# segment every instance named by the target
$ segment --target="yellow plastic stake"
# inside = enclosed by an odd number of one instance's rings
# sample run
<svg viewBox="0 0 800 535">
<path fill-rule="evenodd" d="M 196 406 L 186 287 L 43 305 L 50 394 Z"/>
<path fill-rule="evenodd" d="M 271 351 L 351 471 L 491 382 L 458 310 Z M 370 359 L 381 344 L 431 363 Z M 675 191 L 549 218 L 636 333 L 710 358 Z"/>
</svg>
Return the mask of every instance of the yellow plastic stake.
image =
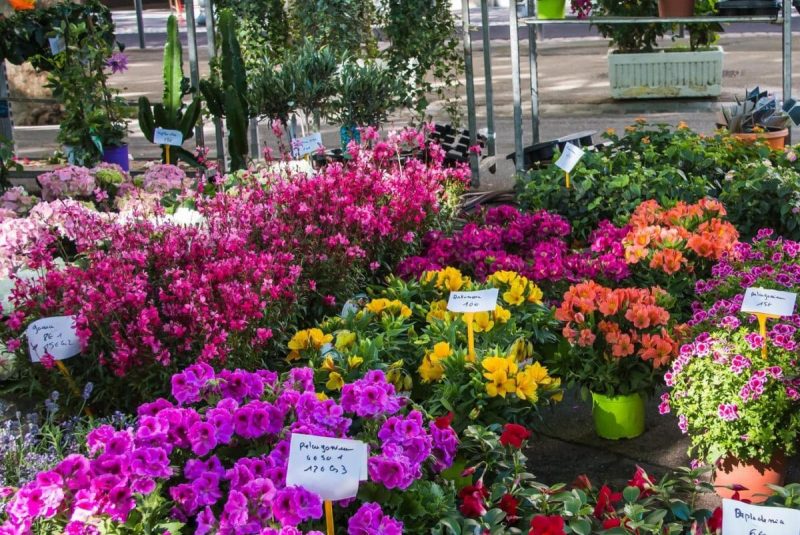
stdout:
<svg viewBox="0 0 800 535">
<path fill-rule="evenodd" d="M 56 359 L 55 364 L 60 372 L 65 378 L 71 390 L 76 397 L 80 398 L 82 394 L 66 366 L 60 361 Z M 91 411 L 88 407 L 84 407 L 84 410 L 88 417 L 92 417 L 93 415 Z"/>
<path fill-rule="evenodd" d="M 565 175 L 566 189 L 570 189 L 571 185 L 570 184 L 570 174 L 569 172 L 565 172 Z"/>
<path fill-rule="evenodd" d="M 768 318 L 778 318 L 779 316 L 772 315 L 763 313 L 755 313 L 759 324 L 759 331 L 761 336 L 763 340 L 762 347 L 762 358 L 767 359 L 767 342 L 766 323 Z"/>
<path fill-rule="evenodd" d="M 170 164 L 170 145 L 165 145 L 165 149 L 166 153 L 165 154 L 166 164 Z"/>
<path fill-rule="evenodd" d="M 326 519 L 327 535 L 334 535 L 333 505 L 331 500 L 325 500 L 324 502 Z"/>
<path fill-rule="evenodd" d="M 468 346 L 468 358 L 470 361 L 474 361 L 476 356 L 475 352 L 474 335 L 474 327 L 473 323 L 474 317 L 474 313 L 464 313 L 464 319 L 467 324 Z"/>
</svg>

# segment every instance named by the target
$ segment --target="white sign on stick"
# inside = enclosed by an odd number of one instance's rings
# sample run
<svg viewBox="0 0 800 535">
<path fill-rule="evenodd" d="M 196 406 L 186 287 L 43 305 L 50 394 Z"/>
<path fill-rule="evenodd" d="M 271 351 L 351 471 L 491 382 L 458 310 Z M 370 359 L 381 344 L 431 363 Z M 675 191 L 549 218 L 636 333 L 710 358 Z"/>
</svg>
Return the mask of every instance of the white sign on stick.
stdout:
<svg viewBox="0 0 800 535">
<path fill-rule="evenodd" d="M 287 486 L 302 486 L 307 490 L 317 494 L 324 500 L 339 500 L 355 497 L 358 491 L 359 482 L 368 478 L 367 466 L 368 452 L 367 445 L 360 441 L 293 433 L 291 437 L 289 459 L 286 480 Z"/>
<path fill-rule="evenodd" d="M 751 287 L 746 290 L 741 309 L 742 312 L 751 313 L 759 313 L 776 316 L 789 316 L 793 314 L 796 298 L 796 293 L 786 292 L 768 289 Z"/>
<path fill-rule="evenodd" d="M 447 308 L 449 311 L 462 313 L 487 312 L 496 310 L 499 290 L 495 288 L 485 290 L 462 292 L 451 292 L 448 301 Z"/>
<path fill-rule="evenodd" d="M 183 136 L 181 132 L 177 130 L 173 130 L 156 127 L 154 134 L 154 144 L 159 145 L 182 146 L 183 140 Z"/>
<path fill-rule="evenodd" d="M 48 40 L 52 55 L 55 56 L 62 52 L 66 49 L 66 45 L 65 41 L 63 37 L 52 37 L 47 39 Z"/>
<path fill-rule="evenodd" d="M 723 520 L 722 535 L 800 535 L 800 510 L 777 507 L 758 506 L 744 503 L 737 500 L 723 499 Z"/>
<path fill-rule="evenodd" d="M 75 318 L 71 316 L 57 316 L 38 320 L 30 324 L 26 331 L 30 355 L 32 362 L 40 362 L 43 355 L 48 354 L 56 360 L 65 360 L 78 354 L 81 350 L 79 340 L 74 327 Z"/>
<path fill-rule="evenodd" d="M 568 173 L 573 169 L 584 155 L 586 153 L 581 148 L 571 143 L 566 143 L 563 151 L 560 157 L 555 163 L 556 166 Z"/>
<path fill-rule="evenodd" d="M 292 150 L 292 154 L 294 158 L 301 158 L 309 154 L 315 153 L 324 147 L 321 134 L 320 132 L 316 132 L 306 136 L 292 140 L 291 144 Z"/>
</svg>

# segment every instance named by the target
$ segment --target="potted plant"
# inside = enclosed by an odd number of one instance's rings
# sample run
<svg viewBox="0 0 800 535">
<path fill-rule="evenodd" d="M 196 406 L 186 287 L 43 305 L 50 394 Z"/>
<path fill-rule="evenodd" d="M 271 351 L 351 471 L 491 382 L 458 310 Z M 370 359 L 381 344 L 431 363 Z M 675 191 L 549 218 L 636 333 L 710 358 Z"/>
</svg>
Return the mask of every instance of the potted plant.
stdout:
<svg viewBox="0 0 800 535">
<path fill-rule="evenodd" d="M 800 385 L 796 364 L 800 335 L 792 317 L 772 319 L 763 337 L 754 316 L 740 312 L 744 289 L 751 286 L 793 291 L 797 284 L 796 275 L 800 262 L 797 258 L 800 243 L 782 239 L 772 239 L 771 231 L 761 231 L 752 244 L 739 244 L 728 258 L 720 262 L 714 270 L 716 277 L 697 283 L 698 300 L 692 324 L 697 334 L 693 342 L 682 347 L 665 379 L 672 390 L 663 400 L 661 413 L 673 411 L 678 417 L 678 425 L 691 439 L 690 454 L 713 465 L 715 469 L 714 482 L 720 495 L 729 498 L 737 489 L 743 499 L 762 500 L 772 492 L 767 485 L 781 485 L 787 458 L 796 452 L 800 428 Z"/>
<path fill-rule="evenodd" d="M 341 125 L 341 136 L 342 146 L 346 147 L 350 139 L 359 140 L 358 127 L 377 126 L 386 121 L 390 112 L 408 103 L 408 89 L 403 81 L 387 68 L 374 61 L 359 61 L 344 61 L 334 82 L 335 92 L 327 118 Z"/>
<path fill-rule="evenodd" d="M 657 49 L 657 41 L 670 26 L 663 24 L 648 24 L 598 25 L 601 34 L 611 40 L 610 46 L 614 48 L 608 55 L 611 92 L 613 98 L 661 98 L 718 96 L 721 91 L 723 50 L 713 45 L 721 28 L 719 24 L 693 24 L 688 27 L 691 36 L 688 48 Z M 597 15 L 613 17 L 653 17 L 658 15 L 658 0 L 598 0 L 596 7 Z M 698 0 L 694 8 L 696 15 L 713 13 L 713 3 L 709 0 Z"/>
<path fill-rule="evenodd" d="M 745 98 L 730 106 L 721 109 L 717 126 L 728 130 L 734 138 L 747 142 L 752 142 L 758 140 L 763 141 L 773 149 L 783 149 L 789 134 L 789 128 L 792 123 L 792 119 L 779 105 L 774 95 L 770 95 L 756 87 L 755 89 L 746 91 Z"/>
<path fill-rule="evenodd" d="M 609 439 L 632 438 L 644 432 L 644 396 L 653 390 L 660 370 L 668 364 L 677 352 L 678 343 L 673 338 L 673 322 L 667 309 L 662 306 L 670 298 L 661 288 L 642 289 L 638 288 L 610 289 L 591 281 L 571 286 L 556 313 L 556 319 L 565 322 L 563 334 L 569 347 L 559 353 L 556 373 L 567 378 L 570 384 L 580 384 L 584 396 L 590 392 L 593 400 L 593 415 L 597 435 Z"/>
</svg>

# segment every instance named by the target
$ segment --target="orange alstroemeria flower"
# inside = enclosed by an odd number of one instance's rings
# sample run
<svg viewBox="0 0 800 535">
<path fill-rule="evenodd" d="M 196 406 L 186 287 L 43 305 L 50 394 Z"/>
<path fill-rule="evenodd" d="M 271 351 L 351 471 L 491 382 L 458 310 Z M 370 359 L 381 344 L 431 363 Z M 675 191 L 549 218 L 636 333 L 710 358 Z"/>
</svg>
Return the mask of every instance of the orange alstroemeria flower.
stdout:
<svg viewBox="0 0 800 535">
<path fill-rule="evenodd" d="M 31 10 L 35 8 L 36 0 L 8 0 L 10 5 L 14 10 L 19 11 Z"/>
</svg>

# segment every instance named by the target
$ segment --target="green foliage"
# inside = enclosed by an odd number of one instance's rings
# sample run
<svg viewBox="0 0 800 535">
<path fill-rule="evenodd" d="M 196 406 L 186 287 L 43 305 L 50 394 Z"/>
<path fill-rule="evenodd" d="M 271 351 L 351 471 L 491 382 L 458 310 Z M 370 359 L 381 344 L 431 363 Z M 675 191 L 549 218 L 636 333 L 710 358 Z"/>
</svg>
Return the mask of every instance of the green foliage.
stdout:
<svg viewBox="0 0 800 535">
<path fill-rule="evenodd" d="M 407 103 L 407 87 L 403 80 L 391 68 L 380 66 L 377 62 L 367 60 L 362 63 L 350 61 L 343 63 L 334 84 L 335 95 L 331 103 L 328 117 L 335 123 L 343 125 L 377 126 L 387 120 L 389 113 Z"/>
<path fill-rule="evenodd" d="M 14 160 L 14 146 L 12 142 L 0 136 L 0 193 L 11 186 L 9 175 L 12 170 L 17 171 L 22 171 L 22 166 Z"/>
<path fill-rule="evenodd" d="M 340 55 L 348 54 L 353 55 L 365 54 L 368 56 L 377 54 L 377 43 L 372 31 L 376 18 L 374 3 L 370 0 L 290 0 L 289 5 L 291 36 L 295 43 L 303 43 L 312 35 L 322 46 L 327 46 Z"/>
<path fill-rule="evenodd" d="M 283 0 L 219 0 L 214 3 L 217 15 L 222 10 L 232 10 L 237 21 L 236 29 L 247 71 L 254 72 L 263 64 L 265 57 L 271 60 L 281 57 L 290 47 L 289 22 Z"/>
<path fill-rule="evenodd" d="M 315 117 L 315 123 L 318 129 L 320 116 L 326 113 L 329 101 L 335 90 L 333 80 L 339 65 L 339 59 L 333 49 L 312 39 L 307 39 L 300 48 L 285 57 L 282 70 L 291 92 L 294 108 L 302 111 L 305 119 L 310 125 L 311 117 Z"/>
<path fill-rule="evenodd" d="M 760 143 L 743 143 L 722 132 L 712 136 L 702 136 L 683 126 L 674 129 L 662 124 L 650 125 L 640 121 L 626 129 L 625 138 L 612 131 L 605 132 L 604 137 L 613 142 L 613 146 L 594 152 L 587 152 L 571 174 L 573 187 L 568 190 L 564 187 L 564 172 L 552 165 L 519 176 L 517 182 L 517 199 L 524 208 L 551 210 L 567 217 L 573 226 L 573 233 L 578 240 L 584 240 L 600 221 L 607 219 L 618 225 L 626 223 L 631 213 L 642 201 L 654 199 L 664 206 L 672 206 L 676 201 L 695 202 L 707 196 L 718 198 L 728 210 L 728 218 L 738 229 L 743 239 L 751 238 L 759 227 L 770 226 L 779 234 L 794 239 L 800 238 L 796 212 L 800 211 L 800 168 L 795 151 L 777 152 Z"/>
<path fill-rule="evenodd" d="M 146 96 L 140 97 L 138 117 L 140 127 L 146 139 L 153 143 L 156 127 L 180 131 L 184 142 L 192 137 L 201 112 L 201 99 L 196 94 L 188 106 L 184 106 L 183 97 L 194 92 L 183 72 L 182 48 L 177 27 L 177 19 L 171 15 L 167 24 L 167 41 L 165 46 L 163 63 L 164 79 L 164 92 L 162 102 L 152 105 Z M 196 166 L 201 166 L 193 154 L 182 147 L 172 147 L 171 151 L 176 157 Z M 166 149 L 162 149 L 162 161 L 166 162 Z"/>
<path fill-rule="evenodd" d="M 718 23 L 703 23 L 701 24 L 687 24 L 686 28 L 690 35 L 690 46 L 691 50 L 696 50 L 712 46 L 719 40 L 719 33 L 724 31 L 723 27 Z M 694 12 L 696 16 L 707 16 L 716 14 L 716 0 L 695 0 L 695 7 Z"/>
<path fill-rule="evenodd" d="M 664 24 L 635 24 L 609 25 L 597 24 L 598 29 L 603 36 L 610 39 L 610 46 L 614 47 L 621 53 L 640 52 L 650 52 L 654 50 L 657 44 L 657 39 L 663 36 L 668 26 Z M 658 0 L 599 0 L 594 7 L 594 14 L 599 17 L 658 17 Z"/>
<path fill-rule="evenodd" d="M 248 99 L 247 76 L 236 31 L 236 21 L 234 13 L 228 9 L 219 11 L 219 31 L 222 38 L 219 68 L 221 76 L 217 78 L 205 79 L 200 81 L 200 89 L 207 102 L 209 113 L 218 118 L 225 118 L 228 132 L 228 148 L 231 171 L 247 168 L 248 148 L 247 135 L 248 119 L 252 116 Z"/>
</svg>

